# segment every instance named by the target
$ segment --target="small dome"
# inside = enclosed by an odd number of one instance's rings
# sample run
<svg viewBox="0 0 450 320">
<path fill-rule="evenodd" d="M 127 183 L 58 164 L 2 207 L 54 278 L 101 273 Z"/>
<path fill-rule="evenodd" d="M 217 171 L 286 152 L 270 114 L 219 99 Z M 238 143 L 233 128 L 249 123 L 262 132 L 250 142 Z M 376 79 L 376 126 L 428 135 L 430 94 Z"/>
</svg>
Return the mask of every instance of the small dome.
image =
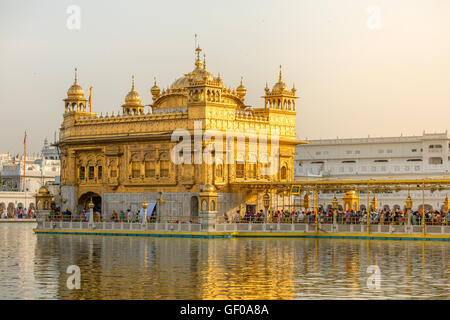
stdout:
<svg viewBox="0 0 450 320">
<path fill-rule="evenodd" d="M 125 103 L 128 105 L 141 105 L 141 98 L 139 94 L 135 91 L 134 86 L 134 75 L 132 78 L 132 88 L 130 92 L 126 95 L 125 99 Z"/>
<path fill-rule="evenodd" d="M 42 185 L 39 189 L 38 193 L 43 194 L 48 194 L 49 192 L 47 188 L 48 187 L 43 186 Z"/>
<path fill-rule="evenodd" d="M 279 81 L 273 86 L 272 91 L 273 92 L 281 92 L 289 90 L 287 89 L 287 85 L 282 81 L 282 67 L 280 64 Z"/>
<path fill-rule="evenodd" d="M 243 85 L 242 80 L 242 76 L 241 79 L 240 85 L 241 86 L 237 87 L 236 91 L 239 97 L 240 96 L 242 99 L 246 94 L 247 90 L 245 86 Z"/>
<path fill-rule="evenodd" d="M 70 98 L 75 99 L 83 99 L 84 97 L 84 91 L 77 81 L 77 68 L 75 68 L 75 78 L 74 83 L 69 89 L 67 92 L 67 96 Z"/>
<path fill-rule="evenodd" d="M 287 85 L 282 81 L 280 81 L 276 83 L 273 87 L 272 91 L 283 91 L 287 90 Z"/>
<path fill-rule="evenodd" d="M 208 184 L 209 185 L 206 185 L 204 186 L 202 191 L 205 192 L 213 192 L 215 191 L 214 187 Z"/>
<path fill-rule="evenodd" d="M 67 92 L 67 96 L 70 98 L 84 98 L 84 91 L 82 88 L 82 87 L 75 83 L 75 84 L 72 85 Z"/>
<path fill-rule="evenodd" d="M 156 76 L 154 79 L 154 85 L 151 89 L 151 92 L 152 96 L 159 96 L 160 92 L 160 88 L 157 86 L 156 81 Z"/>
</svg>

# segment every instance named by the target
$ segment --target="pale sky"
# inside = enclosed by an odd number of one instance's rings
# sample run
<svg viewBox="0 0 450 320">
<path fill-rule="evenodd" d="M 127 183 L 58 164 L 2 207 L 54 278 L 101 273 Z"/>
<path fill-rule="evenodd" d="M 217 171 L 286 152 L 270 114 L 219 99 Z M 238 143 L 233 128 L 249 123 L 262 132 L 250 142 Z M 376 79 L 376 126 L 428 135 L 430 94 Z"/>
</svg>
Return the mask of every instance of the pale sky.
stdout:
<svg viewBox="0 0 450 320">
<path fill-rule="evenodd" d="M 160 87 L 167 87 L 177 78 L 194 68 L 194 34 L 198 34 L 199 42 L 207 56 L 207 69 L 214 74 L 220 73 L 226 85 L 236 88 L 242 75 L 247 91 L 246 104 L 262 107 L 265 82 L 271 86 L 277 81 L 279 65 L 283 65 L 284 81 L 291 87 L 294 82 L 300 97 L 297 103 L 297 134 L 300 139 L 339 138 L 378 136 L 420 135 L 424 132 L 445 132 L 450 118 L 450 0 L 375 0 L 211 1 L 176 1 L 30 0 L 26 1 L 0 0 L 0 106 L 2 111 L 0 152 L 22 153 L 24 130 L 28 131 L 28 150 L 39 151 L 46 136 L 53 142 L 53 134 L 61 124 L 67 90 L 73 82 L 73 68 L 78 67 L 79 82 L 88 97 L 89 85 L 93 85 L 93 112 L 118 112 L 131 85 L 131 74 L 136 76 L 136 88 L 146 105 L 152 103 L 150 91 L 155 75 Z M 66 11 L 71 4 L 81 8 L 81 30 L 68 30 L 66 23 L 69 15 Z M 371 5 L 380 8 L 379 20 L 373 11 L 366 11 Z M 379 29 L 368 28 L 368 19 L 372 27 L 379 25 Z"/>
</svg>

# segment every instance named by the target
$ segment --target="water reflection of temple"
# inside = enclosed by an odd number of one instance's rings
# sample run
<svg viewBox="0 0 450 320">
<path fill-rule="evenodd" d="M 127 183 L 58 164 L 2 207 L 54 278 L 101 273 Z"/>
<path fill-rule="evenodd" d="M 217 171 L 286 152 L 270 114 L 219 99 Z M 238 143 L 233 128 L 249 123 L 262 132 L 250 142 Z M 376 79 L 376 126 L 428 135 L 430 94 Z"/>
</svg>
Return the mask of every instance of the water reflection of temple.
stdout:
<svg viewBox="0 0 450 320">
<path fill-rule="evenodd" d="M 54 283 L 55 298 L 74 299 L 294 299 L 298 298 L 343 297 L 354 299 L 394 296 L 400 289 L 404 294 L 417 295 L 423 290 L 432 290 L 437 297 L 448 296 L 449 270 L 448 260 L 449 246 L 445 243 L 429 243 L 393 241 L 374 241 L 323 239 L 204 239 L 160 238 L 53 235 L 37 235 L 34 272 L 36 280 L 42 283 Z M 367 276 L 366 269 L 369 264 L 376 264 L 381 268 L 382 288 L 378 291 L 368 291 L 366 284 Z M 81 270 L 82 290 L 69 290 L 66 286 L 67 277 L 66 270 L 70 264 L 78 265 Z M 434 279 L 447 279 L 441 283 Z"/>
</svg>

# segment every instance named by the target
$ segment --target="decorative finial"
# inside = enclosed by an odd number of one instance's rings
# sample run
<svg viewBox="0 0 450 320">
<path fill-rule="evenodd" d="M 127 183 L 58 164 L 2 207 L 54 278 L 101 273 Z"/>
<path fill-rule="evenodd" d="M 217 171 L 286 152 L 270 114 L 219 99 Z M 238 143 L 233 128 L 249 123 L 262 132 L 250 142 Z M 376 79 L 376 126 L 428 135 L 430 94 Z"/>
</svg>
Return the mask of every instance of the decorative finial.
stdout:
<svg viewBox="0 0 450 320">
<path fill-rule="evenodd" d="M 132 87 L 131 91 L 134 91 L 135 87 L 134 86 L 134 75 L 132 75 Z"/>
<path fill-rule="evenodd" d="M 77 84 L 77 68 L 75 68 L 75 80 L 74 84 Z"/>
<path fill-rule="evenodd" d="M 243 77 L 241 76 L 240 84 L 242 87 L 243 83 Z"/>
<path fill-rule="evenodd" d="M 206 70 L 206 55 L 204 52 L 203 59 L 203 69 Z"/>
<path fill-rule="evenodd" d="M 202 65 L 202 63 L 200 59 L 200 54 L 202 50 L 199 45 L 198 45 L 196 49 L 195 49 L 197 57 L 195 63 L 195 64 L 197 68 L 197 70 L 201 70 L 200 69 Z"/>
<path fill-rule="evenodd" d="M 156 75 L 154 78 L 154 86 L 156 86 Z"/>
<path fill-rule="evenodd" d="M 279 80 L 281 83 L 282 79 L 282 65 L 280 65 Z"/>
</svg>

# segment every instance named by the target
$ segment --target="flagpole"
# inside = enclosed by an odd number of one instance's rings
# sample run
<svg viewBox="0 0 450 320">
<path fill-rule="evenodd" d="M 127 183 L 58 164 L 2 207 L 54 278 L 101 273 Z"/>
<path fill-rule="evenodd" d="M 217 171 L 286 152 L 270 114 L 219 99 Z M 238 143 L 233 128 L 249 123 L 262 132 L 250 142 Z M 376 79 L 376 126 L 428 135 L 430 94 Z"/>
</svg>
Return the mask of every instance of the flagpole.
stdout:
<svg viewBox="0 0 450 320">
<path fill-rule="evenodd" d="M 92 86 L 90 86 L 90 90 L 89 103 L 90 111 L 88 112 L 92 113 Z"/>
<path fill-rule="evenodd" d="M 24 145 L 24 154 L 23 161 L 24 159 L 23 168 L 23 190 L 25 193 L 25 186 L 26 170 L 26 140 L 27 134 L 26 136 L 26 132 L 25 130 Z"/>
</svg>

